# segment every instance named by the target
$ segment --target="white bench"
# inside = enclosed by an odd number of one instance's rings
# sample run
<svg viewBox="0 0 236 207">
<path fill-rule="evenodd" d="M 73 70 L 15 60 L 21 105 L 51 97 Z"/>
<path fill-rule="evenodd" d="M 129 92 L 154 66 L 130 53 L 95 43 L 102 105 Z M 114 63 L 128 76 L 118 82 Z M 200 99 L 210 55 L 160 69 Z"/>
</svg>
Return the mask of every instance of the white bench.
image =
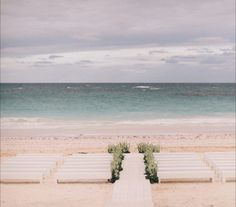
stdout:
<svg viewBox="0 0 236 207">
<path fill-rule="evenodd" d="M 163 157 L 159 158 L 155 158 L 159 161 L 157 162 L 164 161 L 171 161 L 175 162 L 180 160 L 180 158 L 179 157 L 175 158 L 177 157 L 169 158 L 171 157 L 164 158 L 166 157 Z M 196 160 L 196 157 L 185 157 L 181 158 L 181 161 L 187 161 Z"/>
<path fill-rule="evenodd" d="M 213 152 L 209 153 L 205 153 L 204 156 L 206 161 L 212 169 L 214 169 L 215 172 L 218 177 L 222 182 L 231 181 L 235 181 L 236 179 L 236 156 L 235 152 Z"/>
<path fill-rule="evenodd" d="M 6 183 L 38 183 L 42 182 L 45 177 L 51 173 L 56 166 L 57 162 L 61 159 L 62 159 L 62 156 L 54 155 L 49 155 L 45 156 L 45 155 L 40 156 L 42 155 L 26 154 L 28 155 L 18 155 L 14 157 L 12 157 L 2 162 L 0 168 L 1 166 L 1 176 L 0 181 Z"/>
<path fill-rule="evenodd" d="M 212 181 L 213 183 L 214 179 L 214 174 L 212 171 L 208 170 L 186 170 L 186 171 L 181 169 L 179 172 L 179 170 L 169 171 L 165 171 L 161 172 L 161 171 L 157 173 L 159 180 L 160 183 L 164 181 L 167 182 L 176 181 L 174 182 L 183 181 Z"/>
<path fill-rule="evenodd" d="M 219 173 L 220 177 L 222 182 L 231 181 L 236 181 L 236 177 L 235 173 L 236 175 L 235 169 L 231 170 L 221 170 Z"/>
<path fill-rule="evenodd" d="M 89 170 L 98 169 L 109 169 L 111 168 L 110 165 L 64 165 L 60 167 L 59 170 L 62 169 L 71 169 L 75 170 L 82 169 L 91 169 Z"/>
<path fill-rule="evenodd" d="M 173 181 L 177 182 L 182 181 L 213 181 L 214 179 L 214 175 L 213 171 L 211 171 L 210 167 L 205 164 L 201 159 L 198 153 L 159 153 L 154 156 L 157 163 L 157 175 L 159 179 L 159 182 L 166 182 Z"/>
<path fill-rule="evenodd" d="M 0 182 L 3 183 L 41 183 L 43 179 L 43 174 L 38 172 L 1 172 L 1 178 Z"/>
<path fill-rule="evenodd" d="M 107 182 L 110 177 L 110 173 L 108 172 L 99 172 L 95 171 L 95 172 L 88 171 L 86 172 L 61 172 L 56 175 L 57 179 L 57 183 L 71 183 L 88 182 Z"/>
<path fill-rule="evenodd" d="M 62 167 L 58 170 L 58 172 L 55 177 L 56 177 L 56 181 L 57 183 L 61 183 L 88 182 L 107 182 L 108 180 L 111 176 L 111 172 L 110 168 L 112 159 L 112 155 L 107 153 L 107 154 L 79 154 L 72 155 L 66 158 L 64 163 Z"/>
<path fill-rule="evenodd" d="M 76 154 L 74 154 L 69 157 L 71 158 L 82 158 L 80 157 L 85 158 L 112 158 L 112 154 L 103 155 L 97 154 L 90 154 L 92 155 L 86 154 L 78 154 L 80 155 Z"/>
<path fill-rule="evenodd" d="M 178 171 L 180 170 L 185 171 L 194 170 L 194 171 L 201 170 L 199 171 L 205 170 L 209 170 L 209 168 L 205 166 L 184 166 L 180 167 L 176 166 L 178 167 L 160 167 L 158 168 L 158 172 L 165 171 Z"/>
<path fill-rule="evenodd" d="M 107 163 L 111 162 L 112 159 L 107 159 L 109 160 L 103 159 L 105 160 L 101 159 L 91 159 L 87 160 L 89 159 L 85 159 L 79 158 L 81 159 L 67 159 L 64 161 L 68 162 L 72 162 L 70 163 L 75 162 L 87 163 L 86 162 L 90 163 L 94 162 L 99 163 Z"/>
</svg>

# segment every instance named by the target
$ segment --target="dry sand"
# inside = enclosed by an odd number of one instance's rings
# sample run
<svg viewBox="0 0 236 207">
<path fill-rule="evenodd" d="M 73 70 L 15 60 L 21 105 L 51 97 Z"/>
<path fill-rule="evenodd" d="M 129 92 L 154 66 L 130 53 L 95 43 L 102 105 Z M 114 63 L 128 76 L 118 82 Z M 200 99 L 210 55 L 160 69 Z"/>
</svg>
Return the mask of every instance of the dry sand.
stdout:
<svg viewBox="0 0 236 207">
<path fill-rule="evenodd" d="M 235 150 L 235 134 L 230 132 L 228 133 L 188 133 L 149 135 L 123 135 L 79 135 L 67 136 L 63 135 L 57 136 L 51 136 L 35 134 L 23 134 L 14 132 L 9 136 L 1 136 L 1 158 L 4 159 L 8 156 L 14 155 L 18 153 L 60 153 L 66 155 L 78 152 L 105 152 L 108 144 L 123 141 L 128 141 L 131 145 L 132 151 L 135 151 L 136 144 L 140 142 L 148 142 L 160 144 L 162 151 L 193 151 L 197 152 L 212 151 L 231 151 Z M 61 184 L 45 183 L 43 184 L 1 184 L 1 207 L 74 207 L 99 207 L 105 206 L 106 202 L 110 199 L 112 192 L 113 184 Z M 200 206 L 215 207 L 235 207 L 235 183 L 179 183 L 167 184 L 163 184 L 156 184 L 152 185 L 153 200 L 156 207 L 188 207 L 192 206 L 196 207 Z"/>
<path fill-rule="evenodd" d="M 64 207 L 103 207 L 111 196 L 112 190 L 112 184 L 1 184 L 1 207 Z"/>
<path fill-rule="evenodd" d="M 97 135 L 59 136 L 24 136 L 16 137 L 18 136 L 8 137 L 1 137 L 1 156 L 5 156 L 14 155 L 18 153 L 56 153 L 69 154 L 79 152 L 105 152 L 108 144 L 124 141 L 131 143 L 132 152 L 136 150 L 136 144 L 142 142 L 148 142 L 161 145 L 161 151 L 194 151 L 198 152 L 211 151 L 231 151 L 235 150 L 235 135 L 231 133 L 206 134 L 198 133 L 195 134 L 191 134 L 151 135 L 147 136 L 141 135 L 134 136 L 128 135 L 124 136 L 104 135 Z"/>
<path fill-rule="evenodd" d="M 154 205 L 156 207 L 215 207 L 235 207 L 236 204 L 235 199 L 235 183 L 168 183 L 162 184 L 152 184 L 152 193 Z"/>
</svg>

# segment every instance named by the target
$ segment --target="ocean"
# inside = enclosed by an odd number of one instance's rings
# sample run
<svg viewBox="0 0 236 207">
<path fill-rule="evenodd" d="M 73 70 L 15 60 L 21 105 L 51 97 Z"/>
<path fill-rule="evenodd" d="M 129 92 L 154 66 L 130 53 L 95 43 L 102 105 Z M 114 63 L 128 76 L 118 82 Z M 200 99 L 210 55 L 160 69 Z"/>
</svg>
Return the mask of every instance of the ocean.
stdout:
<svg viewBox="0 0 236 207">
<path fill-rule="evenodd" d="M 22 84 L 1 84 L 1 118 L 44 118 L 66 120 L 93 121 L 151 121 L 161 119 L 195 118 L 199 117 L 204 118 L 214 118 L 234 117 L 235 111 L 235 84 L 221 84 L 216 83 L 212 84 L 166 83 L 62 83 L 32 84 Z"/>
</svg>

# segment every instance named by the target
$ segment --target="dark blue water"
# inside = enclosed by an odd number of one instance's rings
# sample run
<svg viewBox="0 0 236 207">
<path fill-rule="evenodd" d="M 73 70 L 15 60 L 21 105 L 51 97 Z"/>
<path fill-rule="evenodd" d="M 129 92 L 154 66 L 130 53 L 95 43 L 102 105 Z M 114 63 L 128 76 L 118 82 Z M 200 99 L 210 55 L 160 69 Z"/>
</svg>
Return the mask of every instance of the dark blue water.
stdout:
<svg viewBox="0 0 236 207">
<path fill-rule="evenodd" d="M 164 118 L 193 117 L 199 116 L 216 117 L 233 116 L 235 112 L 235 84 L 154 84 L 144 83 L 126 84 L 122 83 L 116 84 L 90 84 L 80 83 L 76 84 L 66 83 L 61 83 L 57 84 L 1 84 L 1 117 L 31 117 L 54 118 L 67 119 L 90 120 L 142 120 Z"/>
</svg>

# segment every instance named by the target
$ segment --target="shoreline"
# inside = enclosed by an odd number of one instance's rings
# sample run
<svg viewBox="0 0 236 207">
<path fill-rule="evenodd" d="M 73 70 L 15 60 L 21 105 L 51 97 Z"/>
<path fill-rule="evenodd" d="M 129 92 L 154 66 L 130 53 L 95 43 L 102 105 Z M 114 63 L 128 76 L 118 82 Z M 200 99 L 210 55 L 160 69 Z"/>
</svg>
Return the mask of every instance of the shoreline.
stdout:
<svg viewBox="0 0 236 207">
<path fill-rule="evenodd" d="M 59 119 L 33 118 L 19 117 L 20 118 L 12 117 L 3 117 L 0 119 L 1 125 L 1 137 L 24 137 L 47 136 L 68 136 L 91 135 L 97 136 L 102 135 L 110 136 L 115 135 L 153 135 L 185 134 L 191 133 L 197 134 L 206 133 L 204 134 L 236 133 L 235 122 L 236 122 L 235 117 L 229 116 L 227 117 L 206 117 L 178 118 L 142 120 L 127 120 L 119 121 L 99 120 L 97 121 L 93 120 L 87 121 L 67 119 L 63 120 Z"/>
<path fill-rule="evenodd" d="M 144 142 L 150 142 L 154 144 L 160 144 L 163 151 L 194 151 L 198 152 L 211 151 L 229 151 L 235 150 L 236 146 L 235 133 L 235 119 L 231 118 L 215 119 L 208 119 L 208 123 L 203 119 L 196 119 L 192 118 L 192 122 L 182 119 L 160 123 L 144 122 L 137 124 L 138 122 L 127 123 L 93 122 L 76 122 L 72 120 L 59 120 L 29 119 L 10 119 L 11 126 L 7 125 L 6 119 L 1 118 L 1 127 L 1 156 L 6 156 L 13 155 L 17 153 L 58 153 L 67 154 L 79 152 L 105 152 L 108 145 L 122 141 L 129 142 L 134 151 L 137 143 Z"/>
<path fill-rule="evenodd" d="M 161 151 L 172 152 L 199 152 L 222 151 L 234 151 L 236 147 L 235 133 L 218 133 L 213 134 L 199 133 L 184 134 L 154 135 L 89 135 L 67 136 L 38 136 L 36 132 L 35 135 L 30 137 L 18 137 L 14 136 L 4 137 L 1 138 L 1 157 L 16 155 L 18 153 L 59 153 L 64 155 L 68 155 L 74 153 L 85 153 L 106 152 L 108 144 L 115 144 L 121 142 L 128 142 L 131 147 L 131 152 L 136 152 L 137 148 L 136 147 L 138 143 L 145 142 L 155 144 L 159 144 L 161 147 Z"/>
<path fill-rule="evenodd" d="M 25 116 L 17 117 L 6 116 L 8 117 L 1 116 L 0 121 L 3 127 L 12 127 L 18 126 L 23 124 L 24 127 L 31 126 L 37 127 L 35 125 L 46 127 L 49 123 L 50 127 L 55 127 L 62 124 L 67 126 L 82 125 L 88 125 L 101 126 L 105 124 L 110 125 L 147 125 L 166 124 L 164 125 L 176 124 L 180 122 L 184 124 L 189 124 L 187 123 L 196 124 L 234 124 L 236 121 L 235 114 L 224 114 L 216 116 L 217 115 L 209 116 L 181 116 L 165 117 L 147 118 L 143 117 L 142 119 L 138 118 L 129 118 L 131 117 L 116 119 L 99 119 L 101 118 L 93 119 L 90 118 L 86 119 L 74 118 L 44 117 L 29 117 Z"/>
</svg>

